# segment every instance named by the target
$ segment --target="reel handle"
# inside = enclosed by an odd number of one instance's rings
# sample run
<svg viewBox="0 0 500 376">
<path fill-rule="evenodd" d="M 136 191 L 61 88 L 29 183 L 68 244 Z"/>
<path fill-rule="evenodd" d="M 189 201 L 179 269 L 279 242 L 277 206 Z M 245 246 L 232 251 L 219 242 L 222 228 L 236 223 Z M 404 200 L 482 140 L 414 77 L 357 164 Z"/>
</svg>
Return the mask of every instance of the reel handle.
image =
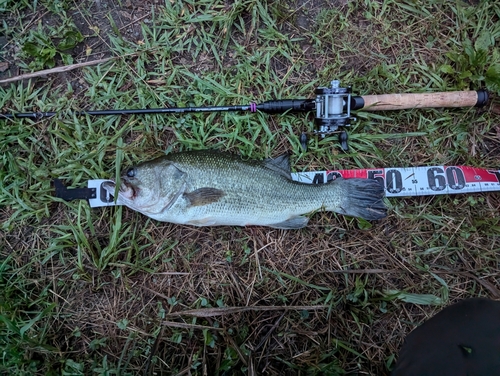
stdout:
<svg viewBox="0 0 500 376">
<path fill-rule="evenodd" d="M 396 110 L 419 108 L 437 108 L 478 107 L 482 107 L 486 105 L 488 101 L 488 92 L 485 90 L 480 90 L 476 91 L 462 91 L 446 92 L 424 93 L 413 93 L 393 94 L 371 95 L 352 97 L 351 110 L 377 111 Z"/>
</svg>

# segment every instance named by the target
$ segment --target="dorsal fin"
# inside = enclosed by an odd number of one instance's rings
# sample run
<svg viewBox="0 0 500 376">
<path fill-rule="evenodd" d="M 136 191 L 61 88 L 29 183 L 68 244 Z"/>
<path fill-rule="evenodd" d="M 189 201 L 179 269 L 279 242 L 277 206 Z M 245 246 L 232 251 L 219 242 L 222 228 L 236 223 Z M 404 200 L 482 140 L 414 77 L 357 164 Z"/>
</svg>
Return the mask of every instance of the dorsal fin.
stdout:
<svg viewBox="0 0 500 376">
<path fill-rule="evenodd" d="M 291 179 L 291 173 L 289 159 L 289 153 L 285 153 L 275 158 L 268 158 L 263 161 L 263 165 L 267 168 L 278 173 L 286 178 Z"/>
</svg>

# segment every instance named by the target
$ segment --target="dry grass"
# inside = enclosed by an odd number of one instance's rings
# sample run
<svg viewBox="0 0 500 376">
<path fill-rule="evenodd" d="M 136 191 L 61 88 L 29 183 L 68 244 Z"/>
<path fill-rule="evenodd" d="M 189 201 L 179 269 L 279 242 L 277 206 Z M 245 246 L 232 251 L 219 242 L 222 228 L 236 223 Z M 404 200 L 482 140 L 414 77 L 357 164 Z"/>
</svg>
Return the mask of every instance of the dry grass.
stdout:
<svg viewBox="0 0 500 376">
<path fill-rule="evenodd" d="M 446 302 L 479 295 L 499 298 L 497 268 L 498 237 L 473 234 L 464 243 L 470 248 L 457 250 L 454 238 L 466 222 L 448 223 L 440 228 L 440 234 L 449 239 L 447 245 L 434 253 L 424 254 L 436 237 L 435 226 L 394 216 L 368 230 L 357 229 L 355 222 L 324 214 L 307 230 L 286 231 L 257 228 L 233 229 L 222 228 L 202 229 L 150 222 L 141 225 L 149 237 L 140 258 L 151 259 L 167 244 L 183 238 L 145 271 L 133 269 L 134 259 L 124 260 L 121 255 L 103 272 L 92 267 L 92 256 L 84 253 L 85 271 L 77 270 L 71 250 L 62 263 L 52 259 L 44 265 L 31 263 L 38 258 L 36 250 L 47 246 L 47 229 L 35 230 L 30 234 L 11 236 L 28 239 L 28 244 L 14 244 L 15 267 L 23 271 L 30 270 L 23 278 L 34 292 L 42 289 L 57 306 L 48 322 L 52 344 L 68 358 L 86 359 L 107 356 L 108 361 L 134 373 L 155 370 L 163 374 L 191 372 L 197 363 L 210 374 L 221 368 L 230 347 L 231 364 L 254 369 L 258 373 L 284 373 L 292 367 L 312 370 L 335 365 L 347 371 L 361 370 L 370 374 L 384 374 L 383 362 L 395 353 L 410 330 L 437 311 L 439 307 L 404 304 L 390 297 L 389 290 L 413 293 L 435 292 Z M 430 198 L 408 199 L 407 207 L 428 206 Z M 500 205 L 497 197 L 488 197 L 495 212 Z M 128 212 L 131 221 L 143 219 Z M 21 257 L 19 248 L 29 251 Z"/>
</svg>

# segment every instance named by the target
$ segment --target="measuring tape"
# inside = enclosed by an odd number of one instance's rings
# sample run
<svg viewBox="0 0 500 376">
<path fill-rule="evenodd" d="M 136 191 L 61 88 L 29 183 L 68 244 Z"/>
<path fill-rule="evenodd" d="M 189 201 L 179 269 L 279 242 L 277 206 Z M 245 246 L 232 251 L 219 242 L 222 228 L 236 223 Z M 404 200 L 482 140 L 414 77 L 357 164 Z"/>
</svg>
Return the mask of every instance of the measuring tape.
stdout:
<svg viewBox="0 0 500 376">
<path fill-rule="evenodd" d="M 300 182 L 316 184 L 325 183 L 333 180 L 338 177 L 347 179 L 352 178 L 373 179 L 378 181 L 385 187 L 386 197 L 400 197 L 468 193 L 474 193 L 490 191 L 500 191 L 500 171 L 463 166 L 424 166 L 426 167 L 390 168 L 382 168 L 351 170 L 334 170 L 315 172 L 292 173 L 292 179 Z"/>
<path fill-rule="evenodd" d="M 500 191 L 500 170 L 493 170 L 463 166 L 428 166 L 424 167 L 359 169 L 353 170 L 333 170 L 292 173 L 292 179 L 303 183 L 318 184 L 327 183 L 337 178 L 351 178 L 374 179 L 384 186 L 386 197 L 400 197 L 434 195 L 468 193 L 475 193 L 491 191 Z M 101 185 L 108 180 L 98 179 L 88 181 L 87 197 L 76 197 L 74 193 L 79 189 L 68 189 L 62 186 L 60 193 L 55 195 L 62 197 L 69 192 L 72 194 L 70 199 L 79 198 L 87 198 L 91 207 L 115 206 L 114 200 Z"/>
</svg>

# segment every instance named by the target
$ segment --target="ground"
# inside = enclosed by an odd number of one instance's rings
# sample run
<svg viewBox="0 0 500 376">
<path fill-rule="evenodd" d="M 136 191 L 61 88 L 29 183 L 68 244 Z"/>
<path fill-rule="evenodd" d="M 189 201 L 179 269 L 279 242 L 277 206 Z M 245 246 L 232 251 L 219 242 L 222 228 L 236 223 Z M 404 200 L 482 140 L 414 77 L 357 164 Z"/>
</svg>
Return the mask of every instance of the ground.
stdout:
<svg viewBox="0 0 500 376">
<path fill-rule="evenodd" d="M 38 1 L 5 1 L 0 5 L 3 28 L 0 36 L 0 109 L 4 112 L 58 111 L 56 118 L 29 120 L 0 120 L 0 290 L 0 372 L 15 374 L 338 374 L 383 375 L 390 372 L 406 334 L 453 301 L 479 296 L 500 299 L 498 268 L 500 198 L 498 193 L 389 199 L 389 217 L 372 223 L 329 213 L 315 213 L 306 229 L 289 231 L 255 227 L 198 228 L 157 222 L 124 207 L 91 209 L 85 201 L 64 202 L 53 197 L 52 179 L 59 178 L 72 187 L 84 186 L 89 179 L 116 177 L 123 168 L 171 151 L 212 148 L 258 159 L 289 152 L 294 171 L 350 168 L 460 164 L 497 169 L 500 165 L 500 118 L 495 109 L 498 93 L 500 6 L 493 2 L 416 4 L 410 1 L 288 1 L 279 3 L 250 0 L 234 1 Z M 278 98 L 311 98 L 316 87 L 326 85 L 336 77 L 356 94 L 466 90 L 487 87 L 493 99 L 485 108 L 415 110 L 375 113 L 359 112 L 350 130 L 350 152 L 340 151 L 336 135 L 324 138 L 310 137 L 307 152 L 300 147 L 300 132 L 314 132 L 312 117 L 302 114 L 277 116 L 237 113 L 95 117 L 74 117 L 71 110 L 243 104 Z M 2 80 L 23 74 L 111 57 L 107 63 L 6 83 Z"/>
</svg>

